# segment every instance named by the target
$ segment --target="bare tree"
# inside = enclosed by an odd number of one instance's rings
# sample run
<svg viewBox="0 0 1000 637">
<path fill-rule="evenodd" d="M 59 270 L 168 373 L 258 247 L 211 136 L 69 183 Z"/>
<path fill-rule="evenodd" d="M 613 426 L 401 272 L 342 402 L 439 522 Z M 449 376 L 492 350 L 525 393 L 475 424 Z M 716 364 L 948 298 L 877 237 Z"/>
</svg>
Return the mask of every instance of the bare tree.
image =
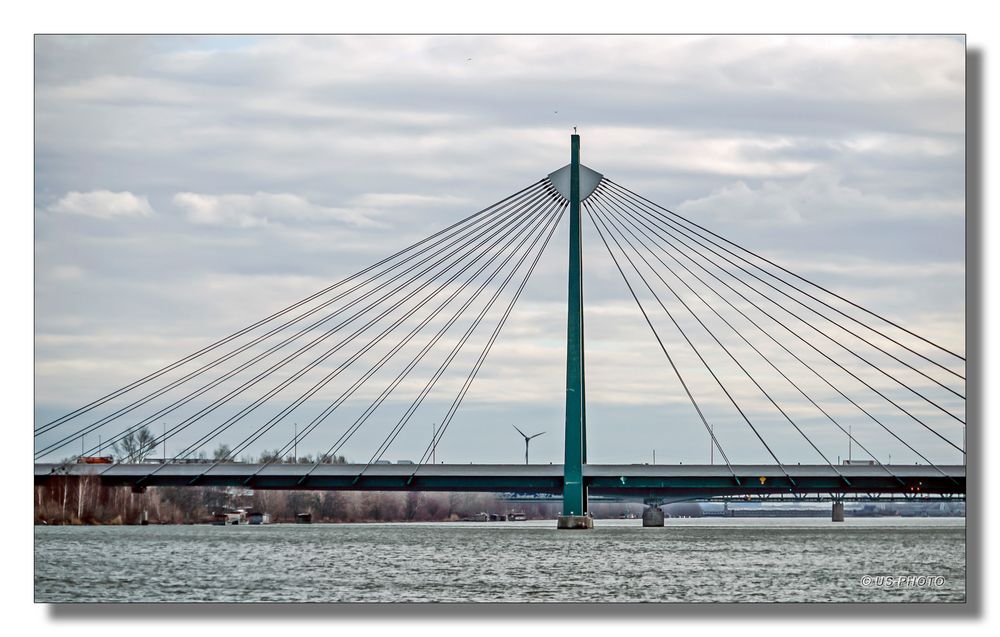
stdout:
<svg viewBox="0 0 1000 637">
<path fill-rule="evenodd" d="M 120 462 L 135 463 L 143 462 L 152 452 L 156 446 L 155 438 L 147 426 L 142 429 L 130 432 L 113 445 L 113 449 L 118 456 Z"/>
<path fill-rule="evenodd" d="M 277 449 L 272 451 L 265 451 L 261 454 L 260 458 L 260 462 L 264 464 L 280 462 L 281 460 L 280 451 L 281 450 Z"/>
<path fill-rule="evenodd" d="M 224 460 L 231 454 L 231 450 L 229 446 L 225 444 L 220 444 L 213 453 L 213 460 L 218 461 Z"/>
<path fill-rule="evenodd" d="M 404 514 L 406 520 L 411 521 L 415 519 L 421 503 L 420 492 L 415 491 L 410 491 L 406 496 Z"/>
</svg>

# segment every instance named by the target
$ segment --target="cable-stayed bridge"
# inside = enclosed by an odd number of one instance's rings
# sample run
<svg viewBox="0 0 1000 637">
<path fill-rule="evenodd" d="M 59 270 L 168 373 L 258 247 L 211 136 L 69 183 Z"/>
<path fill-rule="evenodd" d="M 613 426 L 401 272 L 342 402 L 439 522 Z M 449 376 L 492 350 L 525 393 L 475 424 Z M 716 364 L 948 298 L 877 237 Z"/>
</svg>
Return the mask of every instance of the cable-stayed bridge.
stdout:
<svg viewBox="0 0 1000 637">
<path fill-rule="evenodd" d="M 965 492 L 965 357 L 650 200 L 580 164 L 579 136 L 571 136 L 571 163 L 533 184 L 320 291 L 35 429 L 35 481 L 41 483 L 55 476 L 96 474 L 107 485 L 236 486 L 282 489 L 485 491 L 560 494 L 563 504 L 562 527 L 589 526 L 587 495 L 637 496 L 651 500 L 771 494 L 826 495 L 962 496 Z M 563 465 L 435 464 L 436 453 L 562 221 L 569 214 L 564 444 Z M 587 462 L 582 225 L 588 222 L 648 330 L 649 337 L 691 408 L 691 432 L 709 440 L 713 463 L 706 465 L 600 465 Z M 421 408 L 448 391 L 427 445 L 414 463 L 390 465 L 383 459 Z M 338 463 L 342 449 L 375 421 L 389 426 L 365 463 Z M 768 464 L 735 462 L 725 436 L 738 425 L 768 458 Z M 843 463 L 817 440 L 820 427 L 847 439 L 865 461 Z M 279 447 L 254 462 L 238 461 L 306 413 L 313 416 Z M 319 432 L 334 440 L 325 451 L 302 463 L 296 451 Z M 800 440 L 811 458 L 782 458 L 776 441 Z M 704 405 L 709 392 L 729 410 L 726 429 Z M 170 443 L 175 449 L 159 463 L 148 462 L 151 452 Z M 407 396 L 399 416 L 386 417 L 387 404 Z M 120 451 L 110 463 L 91 463 L 111 447 Z M 198 461 L 206 448 L 221 443 L 212 460 Z M 915 462 L 891 463 L 892 451 Z M 934 461 L 944 448 L 954 462 Z"/>
</svg>

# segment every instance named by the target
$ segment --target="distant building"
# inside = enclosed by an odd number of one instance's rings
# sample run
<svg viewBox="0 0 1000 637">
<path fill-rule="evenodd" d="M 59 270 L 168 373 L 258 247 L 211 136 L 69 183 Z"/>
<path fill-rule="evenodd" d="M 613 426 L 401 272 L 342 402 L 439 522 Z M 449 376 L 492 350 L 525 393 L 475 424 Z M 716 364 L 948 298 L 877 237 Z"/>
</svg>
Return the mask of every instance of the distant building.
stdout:
<svg viewBox="0 0 1000 637">
<path fill-rule="evenodd" d="M 222 526 L 247 524 L 246 510 L 238 509 L 240 510 L 218 512 L 213 515 L 213 524 Z"/>
<path fill-rule="evenodd" d="M 247 514 L 247 524 L 252 525 L 271 524 L 271 516 L 266 513 L 253 511 L 248 513 Z"/>
</svg>

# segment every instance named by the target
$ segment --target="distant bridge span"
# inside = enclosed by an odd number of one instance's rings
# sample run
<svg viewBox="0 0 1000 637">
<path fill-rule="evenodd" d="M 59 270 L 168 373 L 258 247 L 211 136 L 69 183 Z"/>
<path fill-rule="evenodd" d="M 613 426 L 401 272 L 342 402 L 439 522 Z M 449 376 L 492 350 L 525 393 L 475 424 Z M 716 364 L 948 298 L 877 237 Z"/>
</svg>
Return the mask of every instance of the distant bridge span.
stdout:
<svg viewBox="0 0 1000 637">
<path fill-rule="evenodd" d="M 35 484 L 44 484 L 55 475 L 98 475 L 105 486 L 241 486 L 257 489 L 348 490 L 504 492 L 562 494 L 564 489 L 563 465 L 441 464 L 437 465 L 291 464 L 141 464 L 91 465 L 35 464 Z M 927 466 L 919 465 L 865 466 L 794 465 L 781 467 L 774 465 L 733 465 L 731 469 L 723 465 L 608 465 L 585 464 L 583 482 L 594 495 L 625 495 L 649 497 L 705 497 L 774 494 L 849 494 L 948 495 L 965 493 L 966 471 L 962 465 Z"/>
</svg>

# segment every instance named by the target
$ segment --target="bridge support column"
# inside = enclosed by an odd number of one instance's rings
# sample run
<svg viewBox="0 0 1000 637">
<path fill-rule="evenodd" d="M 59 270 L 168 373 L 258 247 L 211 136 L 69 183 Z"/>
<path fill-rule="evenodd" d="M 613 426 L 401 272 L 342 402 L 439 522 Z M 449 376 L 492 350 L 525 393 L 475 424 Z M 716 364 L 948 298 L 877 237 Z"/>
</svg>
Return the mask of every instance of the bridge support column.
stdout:
<svg viewBox="0 0 1000 637">
<path fill-rule="evenodd" d="M 583 479 L 583 465 L 586 461 L 583 331 L 582 262 L 580 188 L 580 142 L 579 135 L 571 135 L 569 257 L 568 280 L 567 364 L 565 416 L 565 447 L 563 509 L 557 524 L 558 529 L 584 529 L 593 527 L 593 521 L 588 515 L 587 491 Z"/>
<path fill-rule="evenodd" d="M 557 529 L 593 529 L 593 518 L 588 515 L 560 515 L 557 520 Z"/>
<path fill-rule="evenodd" d="M 832 522 L 844 522 L 845 518 L 844 513 L 844 503 L 841 501 L 835 501 L 832 505 Z"/>
<path fill-rule="evenodd" d="M 663 527 L 665 518 L 664 511 L 658 506 L 649 506 L 644 511 L 642 517 L 642 527 Z"/>
</svg>

